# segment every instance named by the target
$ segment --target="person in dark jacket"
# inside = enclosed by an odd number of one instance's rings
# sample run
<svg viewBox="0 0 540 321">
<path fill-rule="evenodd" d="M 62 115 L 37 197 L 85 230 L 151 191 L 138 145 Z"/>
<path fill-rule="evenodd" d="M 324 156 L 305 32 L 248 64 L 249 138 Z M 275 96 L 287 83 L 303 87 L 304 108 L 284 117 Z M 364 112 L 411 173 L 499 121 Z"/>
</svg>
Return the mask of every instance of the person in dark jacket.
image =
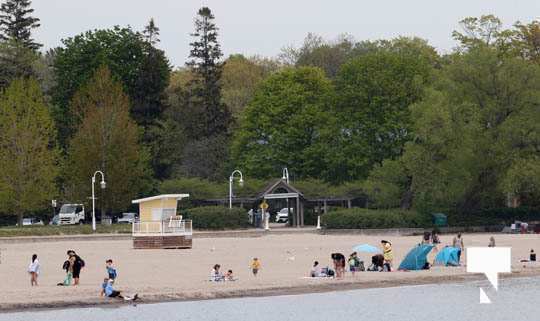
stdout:
<svg viewBox="0 0 540 321">
<path fill-rule="evenodd" d="M 74 250 L 69 250 L 68 249 L 67 254 L 70 258 L 74 256 L 73 271 L 73 285 L 78 285 L 79 283 L 80 273 L 85 264 L 84 260 L 79 256 L 76 254 Z"/>
</svg>

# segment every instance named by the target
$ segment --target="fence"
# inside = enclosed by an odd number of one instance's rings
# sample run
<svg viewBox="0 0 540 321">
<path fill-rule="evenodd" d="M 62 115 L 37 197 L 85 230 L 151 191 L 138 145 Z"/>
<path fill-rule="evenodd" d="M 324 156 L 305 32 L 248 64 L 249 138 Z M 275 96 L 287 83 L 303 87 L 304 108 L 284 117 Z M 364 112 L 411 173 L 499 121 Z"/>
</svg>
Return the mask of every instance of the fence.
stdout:
<svg viewBox="0 0 540 321">
<path fill-rule="evenodd" d="M 147 221 L 143 222 L 137 221 L 133 223 L 133 227 L 132 229 L 133 235 L 139 236 L 152 235 L 192 235 L 192 220 L 181 220 L 172 218 L 167 221 Z"/>
</svg>

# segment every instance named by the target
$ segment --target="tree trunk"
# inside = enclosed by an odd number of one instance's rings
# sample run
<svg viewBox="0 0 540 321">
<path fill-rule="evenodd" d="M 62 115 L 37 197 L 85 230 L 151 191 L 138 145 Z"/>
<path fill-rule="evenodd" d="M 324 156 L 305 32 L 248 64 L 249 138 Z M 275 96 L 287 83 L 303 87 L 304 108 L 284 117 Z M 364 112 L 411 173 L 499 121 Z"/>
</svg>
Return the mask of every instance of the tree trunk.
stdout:
<svg viewBox="0 0 540 321">
<path fill-rule="evenodd" d="M 22 225 L 23 219 L 23 215 L 25 214 L 21 213 L 19 213 L 17 214 L 18 222 L 18 227 L 22 228 L 23 224 Z"/>
</svg>

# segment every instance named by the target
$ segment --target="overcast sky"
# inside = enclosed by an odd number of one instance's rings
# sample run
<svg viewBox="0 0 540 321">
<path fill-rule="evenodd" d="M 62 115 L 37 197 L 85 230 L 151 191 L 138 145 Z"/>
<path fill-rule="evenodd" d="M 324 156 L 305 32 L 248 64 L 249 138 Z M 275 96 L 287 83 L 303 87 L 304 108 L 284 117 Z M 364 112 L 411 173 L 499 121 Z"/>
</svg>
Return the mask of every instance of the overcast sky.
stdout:
<svg viewBox="0 0 540 321">
<path fill-rule="evenodd" d="M 220 41 L 225 55 L 236 53 L 251 55 L 276 56 L 285 45 L 300 45 L 308 32 L 313 32 L 331 40 L 344 33 L 350 34 L 357 40 L 391 38 L 400 35 L 411 36 L 415 35 L 426 39 L 441 52 L 449 51 L 455 44 L 451 38 L 451 32 L 459 27 L 457 22 L 466 16 L 479 16 L 483 14 L 496 14 L 508 27 L 516 21 L 529 22 L 540 15 L 540 1 L 535 0 L 321 0 L 135 0 L 33 0 L 35 15 L 41 19 L 41 27 L 34 33 L 34 37 L 48 48 L 60 45 L 60 40 L 90 29 L 129 25 L 140 31 L 152 16 L 161 30 L 161 47 L 175 66 L 183 65 L 189 53 L 190 33 L 193 29 L 193 19 L 198 8 L 203 5 L 211 7 L 220 31 Z"/>
</svg>

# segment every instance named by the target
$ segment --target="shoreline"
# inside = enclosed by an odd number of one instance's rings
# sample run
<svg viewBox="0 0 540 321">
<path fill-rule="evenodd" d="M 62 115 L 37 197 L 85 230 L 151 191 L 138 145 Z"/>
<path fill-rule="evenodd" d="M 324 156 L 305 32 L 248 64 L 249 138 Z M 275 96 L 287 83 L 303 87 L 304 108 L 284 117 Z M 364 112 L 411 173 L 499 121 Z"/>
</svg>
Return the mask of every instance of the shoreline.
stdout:
<svg viewBox="0 0 540 321">
<path fill-rule="evenodd" d="M 295 295 L 311 294 L 369 289 L 441 284 L 473 282 L 487 280 L 483 274 L 466 273 L 446 276 L 424 276 L 420 277 L 373 281 L 349 280 L 345 279 L 339 280 L 334 279 L 322 284 L 312 284 L 297 286 L 281 286 L 256 289 L 233 289 L 206 293 L 200 292 L 145 294 L 141 293 L 141 299 L 135 303 L 130 301 L 120 302 L 105 298 L 98 297 L 94 300 L 74 301 L 54 301 L 39 303 L 14 303 L 0 304 L 0 314 L 7 314 L 21 312 L 28 312 L 85 308 L 115 308 L 132 305 L 165 303 L 242 298 L 250 298 Z M 498 278 L 503 279 L 536 277 L 540 276 L 540 267 L 527 270 L 514 271 L 509 274 L 500 274 Z M 359 276 L 363 273 L 386 273 L 384 272 L 359 272 Z M 407 274 L 416 272 L 403 272 Z"/>
</svg>

